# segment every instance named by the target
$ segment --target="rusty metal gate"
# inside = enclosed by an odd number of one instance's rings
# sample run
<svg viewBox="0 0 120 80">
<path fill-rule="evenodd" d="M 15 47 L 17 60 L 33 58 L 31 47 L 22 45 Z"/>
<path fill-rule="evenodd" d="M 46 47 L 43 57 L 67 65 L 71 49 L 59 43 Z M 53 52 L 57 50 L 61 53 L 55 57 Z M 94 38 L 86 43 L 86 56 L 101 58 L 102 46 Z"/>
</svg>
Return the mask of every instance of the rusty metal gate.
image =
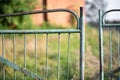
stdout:
<svg viewBox="0 0 120 80">
<path fill-rule="evenodd" d="M 120 27 L 119 29 L 120 25 L 119 22 L 115 23 L 114 21 L 114 23 L 108 22 L 106 20 L 106 15 L 110 14 L 108 13 L 116 12 L 120 12 L 120 9 L 114 9 L 112 10 L 111 10 L 104 12 L 101 10 L 99 10 L 99 45 L 100 61 L 100 80 L 120 80 L 120 71 L 119 73 L 120 69 L 120 50 L 119 52 L 120 48 L 120 36 L 119 38 L 120 34 L 119 36 L 120 32 Z M 108 17 L 110 17 L 109 15 Z"/>
<path fill-rule="evenodd" d="M 18 76 L 21 80 L 68 80 L 73 79 L 69 76 L 72 75 L 73 77 L 75 76 L 74 74 L 70 74 L 70 72 L 72 72 L 70 68 L 71 68 L 70 61 L 72 61 L 70 57 L 71 54 L 76 55 L 74 52 L 71 52 L 71 43 L 71 35 L 74 34 L 78 34 L 79 38 L 79 62 L 78 66 L 79 80 L 84 80 L 84 46 L 85 42 L 84 37 L 83 15 L 83 9 L 81 6 L 80 11 L 80 18 L 75 12 L 65 9 L 60 9 L 44 10 L 27 12 L 23 12 L 8 14 L 0 14 L 0 18 L 7 17 L 11 17 L 23 15 L 38 14 L 42 13 L 61 12 L 68 12 L 72 14 L 75 18 L 77 21 L 77 25 L 76 29 L 59 29 L 41 30 L 0 30 L 1 38 L 0 36 L 1 41 L 0 67 L 1 67 L 0 74 L 1 77 L 0 78 L 2 80 L 17 80 Z M 66 65 L 65 71 L 62 71 L 62 66 L 64 69 L 64 65 L 60 64 L 63 62 L 61 56 L 63 54 L 60 50 L 64 48 L 64 45 L 61 44 L 61 40 L 64 38 L 66 39 L 63 40 L 67 40 L 67 43 L 63 43 L 68 46 L 65 49 L 64 54 L 66 57 L 65 65 Z M 42 47 L 45 47 L 45 54 L 40 54 L 42 52 L 42 48 L 38 53 L 38 48 L 36 48 L 40 45 L 42 45 Z M 53 52 L 49 50 L 50 46 L 48 46 L 52 43 L 55 44 Z M 27 45 L 27 40 L 29 39 L 27 38 L 31 39 L 32 45 Z M 46 43 L 38 43 L 42 40 L 39 40 L 39 36 L 43 37 L 41 39 Z M 51 36 L 56 36 L 54 37 L 53 38 L 53 42 L 51 42 L 50 37 Z M 15 51 L 20 49 L 22 49 L 23 50 L 18 52 L 20 53 L 15 53 L 17 52 Z M 7 51 L 7 48 L 5 47 L 9 47 L 10 45 L 10 51 Z M 17 35 L 22 35 L 22 38 L 17 37 Z M 29 53 L 28 51 L 27 46 L 30 46 Z M 52 60 L 55 60 L 56 62 L 57 63 L 52 63 Z M 55 55 L 50 56 L 50 54 L 52 54 L 55 53 Z M 65 34 L 66 37 L 63 37 L 61 36 Z M 32 39 L 28 36 L 28 35 L 32 36 Z M 33 53 L 31 50 L 32 48 L 30 47 L 33 47 Z M 56 65 L 55 66 L 55 67 L 52 66 L 52 64 Z M 28 56 L 27 58 L 28 54 L 30 54 L 29 58 Z M 41 66 L 37 66 L 40 64 L 42 64 Z M 63 76 L 65 76 L 64 78 L 60 78 Z M 43 56 L 44 55 L 45 58 L 42 58 Z M 51 75 L 54 74 L 55 72 L 55 75 Z M 76 40 L 76 38 L 73 39 Z M 8 43 L 11 42 L 13 43 Z M 48 58 L 51 57 L 50 59 Z M 32 65 L 27 65 L 30 64 Z M 44 38 L 43 36 L 44 34 Z M 20 61 L 21 59 L 21 63 Z"/>
</svg>

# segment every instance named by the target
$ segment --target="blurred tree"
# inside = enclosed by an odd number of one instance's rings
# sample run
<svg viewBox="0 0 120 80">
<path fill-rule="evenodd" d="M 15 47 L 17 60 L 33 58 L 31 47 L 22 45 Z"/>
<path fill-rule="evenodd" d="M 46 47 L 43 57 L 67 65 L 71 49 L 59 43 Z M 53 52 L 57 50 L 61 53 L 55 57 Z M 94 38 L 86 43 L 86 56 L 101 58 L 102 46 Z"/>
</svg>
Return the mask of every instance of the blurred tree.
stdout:
<svg viewBox="0 0 120 80">
<path fill-rule="evenodd" d="M 28 11 L 32 10 L 35 6 L 35 1 L 37 0 L 0 0 L 0 14 L 11 13 L 19 12 Z M 12 18 L 14 17 L 1 18 L 0 21 L 1 25 L 0 23 L 0 28 L 1 30 L 1 26 L 4 30 L 6 26 L 6 28 L 15 29 L 23 29 L 21 28 L 25 29 L 26 23 L 31 21 L 30 20 L 29 18 L 31 17 L 26 16 L 28 17 L 24 16 L 26 17 L 22 16 L 18 16 L 20 17 L 16 17 Z M 24 27 L 21 27 L 22 26 Z"/>
<path fill-rule="evenodd" d="M 101 9 L 104 11 L 106 8 L 106 1 L 104 0 L 86 0 L 86 19 L 87 23 L 97 23 L 98 21 L 98 10 Z"/>
<path fill-rule="evenodd" d="M 43 10 L 46 10 L 47 8 L 47 0 L 43 0 Z M 44 13 L 43 16 L 44 21 L 47 22 L 48 21 L 47 14 L 48 13 Z"/>
</svg>

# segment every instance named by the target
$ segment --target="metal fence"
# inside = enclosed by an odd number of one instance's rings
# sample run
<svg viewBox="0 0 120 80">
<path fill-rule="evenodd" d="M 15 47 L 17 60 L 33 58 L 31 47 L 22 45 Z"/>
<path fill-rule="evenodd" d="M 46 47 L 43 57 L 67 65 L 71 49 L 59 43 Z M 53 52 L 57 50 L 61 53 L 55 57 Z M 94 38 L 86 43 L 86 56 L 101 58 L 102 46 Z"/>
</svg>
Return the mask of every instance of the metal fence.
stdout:
<svg viewBox="0 0 120 80">
<path fill-rule="evenodd" d="M 23 15 L 37 14 L 42 13 L 61 12 L 68 12 L 70 13 L 76 18 L 77 22 L 77 28 L 75 29 L 60 29 L 40 30 L 0 30 L 1 38 L 0 36 L 1 45 L 0 64 L 1 69 L 0 73 L 1 77 L 0 76 L 1 80 L 19 80 L 16 78 L 20 78 L 22 80 L 57 80 L 69 80 L 71 79 L 70 75 L 74 76 L 74 74 L 69 74 L 72 72 L 70 68 L 71 68 L 70 61 L 72 61 L 70 57 L 71 54 L 75 55 L 75 53 L 73 52 L 71 52 L 71 43 L 71 36 L 72 34 L 76 34 L 79 35 L 79 53 L 79 69 L 77 70 L 79 74 L 79 78 L 80 80 L 84 80 L 84 48 L 85 42 L 83 20 L 83 9 L 81 6 L 80 11 L 80 18 L 75 12 L 65 9 L 60 9 L 44 10 L 36 11 L 24 12 L 9 14 L 0 14 L 0 18 L 9 17 L 11 17 Z M 65 52 L 61 52 L 61 48 L 62 50 L 64 47 L 61 42 L 62 42 L 62 35 L 65 35 L 64 40 L 68 40 L 63 44 L 67 45 L 67 48 L 65 48 Z M 50 46 L 48 45 L 52 44 L 50 43 L 55 44 L 54 49 L 53 51 L 50 51 Z M 61 55 L 63 55 L 63 53 L 66 57 L 64 58 L 66 58 L 65 65 L 61 64 L 65 62 L 62 60 Z M 37 47 L 40 45 L 45 49 L 44 53 L 46 54 L 41 54 L 43 50 Z M 29 38 L 30 39 L 31 42 L 32 40 L 32 45 L 27 45 L 28 39 Z M 52 37 L 54 40 L 50 41 L 50 36 L 54 36 Z M 31 47 L 28 51 L 27 46 Z M 57 61 L 54 63 L 52 63 L 52 60 Z M 44 42 L 44 45 L 41 41 L 41 38 Z M 21 38 L 17 37 L 22 34 Z M 54 53 L 55 55 L 50 56 L 50 54 L 52 54 Z M 33 47 L 33 52 L 31 52 L 32 47 Z M 8 51 L 8 46 L 11 49 L 9 50 Z M 64 70 L 63 72 L 62 68 L 66 68 Z M 30 38 L 28 37 L 31 36 L 33 37 L 31 38 Z M 41 64 L 41 66 L 37 66 L 40 64 Z M 62 76 L 65 76 L 63 79 Z M 40 40 L 39 38 L 40 36 Z M 18 53 L 17 51 L 18 49 Z M 28 55 L 29 53 L 29 57 Z"/>
<path fill-rule="evenodd" d="M 119 53 L 120 47 L 120 36 L 119 38 L 120 27 L 119 29 L 120 25 L 119 23 L 114 23 L 106 22 L 105 18 L 108 13 L 116 12 L 120 12 L 120 10 L 118 9 L 114 9 L 112 10 L 111 10 L 104 12 L 101 10 L 99 10 L 99 49 L 100 53 L 99 51 L 100 55 L 100 80 L 120 80 L 120 72 L 119 74 L 120 68 L 120 51 Z"/>
</svg>

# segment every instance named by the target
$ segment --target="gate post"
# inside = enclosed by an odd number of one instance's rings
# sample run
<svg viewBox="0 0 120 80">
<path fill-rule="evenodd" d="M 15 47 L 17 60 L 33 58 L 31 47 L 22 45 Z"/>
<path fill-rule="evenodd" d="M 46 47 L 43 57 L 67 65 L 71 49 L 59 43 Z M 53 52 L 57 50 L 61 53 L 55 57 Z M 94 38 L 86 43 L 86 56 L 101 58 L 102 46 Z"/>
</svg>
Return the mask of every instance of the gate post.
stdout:
<svg viewBox="0 0 120 80">
<path fill-rule="evenodd" d="M 104 62 L 103 49 L 103 28 L 102 30 L 103 25 L 102 12 L 102 10 L 99 10 L 99 53 L 100 67 L 100 80 L 104 80 L 104 66 L 103 68 Z"/>
<path fill-rule="evenodd" d="M 83 7 L 80 7 L 80 16 L 79 21 L 80 25 L 79 23 L 79 28 L 81 32 L 80 33 L 80 80 L 84 80 L 84 73 L 85 63 L 85 59 L 84 61 L 85 57 L 84 59 L 85 55 L 85 27 L 83 21 L 84 23 L 83 19 L 84 21 L 83 12 Z"/>
</svg>

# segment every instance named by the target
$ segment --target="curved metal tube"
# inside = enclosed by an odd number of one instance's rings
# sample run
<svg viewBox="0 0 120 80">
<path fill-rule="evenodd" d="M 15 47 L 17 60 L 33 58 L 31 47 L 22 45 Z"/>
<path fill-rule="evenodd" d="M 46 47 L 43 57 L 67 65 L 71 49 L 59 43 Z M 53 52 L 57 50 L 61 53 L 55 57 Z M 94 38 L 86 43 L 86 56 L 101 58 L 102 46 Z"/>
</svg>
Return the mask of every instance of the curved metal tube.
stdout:
<svg viewBox="0 0 120 80">
<path fill-rule="evenodd" d="M 42 13 L 46 13 L 59 12 L 69 12 L 70 13 L 76 18 L 77 22 L 77 29 L 79 29 L 79 19 L 78 15 L 74 12 L 70 10 L 66 9 L 51 9 L 47 10 L 42 10 L 32 11 L 24 12 L 12 13 L 4 14 L 0 14 L 0 18 L 5 17 L 17 16 L 24 15 L 37 14 Z"/>
<path fill-rule="evenodd" d="M 120 9 L 111 9 L 113 10 L 109 10 L 104 13 L 103 12 L 103 16 L 108 13 L 110 12 L 119 11 L 120 11 Z"/>
<path fill-rule="evenodd" d="M 102 17 L 102 21 L 105 26 L 104 16 L 109 13 L 112 12 L 116 12 L 120 11 L 120 9 L 111 9 L 113 10 L 109 10 L 103 13 Z M 116 24 L 115 26 L 117 26 Z M 111 24 L 110 23 L 110 25 L 111 25 Z M 120 24 L 119 23 L 119 25 L 120 25 Z"/>
</svg>

